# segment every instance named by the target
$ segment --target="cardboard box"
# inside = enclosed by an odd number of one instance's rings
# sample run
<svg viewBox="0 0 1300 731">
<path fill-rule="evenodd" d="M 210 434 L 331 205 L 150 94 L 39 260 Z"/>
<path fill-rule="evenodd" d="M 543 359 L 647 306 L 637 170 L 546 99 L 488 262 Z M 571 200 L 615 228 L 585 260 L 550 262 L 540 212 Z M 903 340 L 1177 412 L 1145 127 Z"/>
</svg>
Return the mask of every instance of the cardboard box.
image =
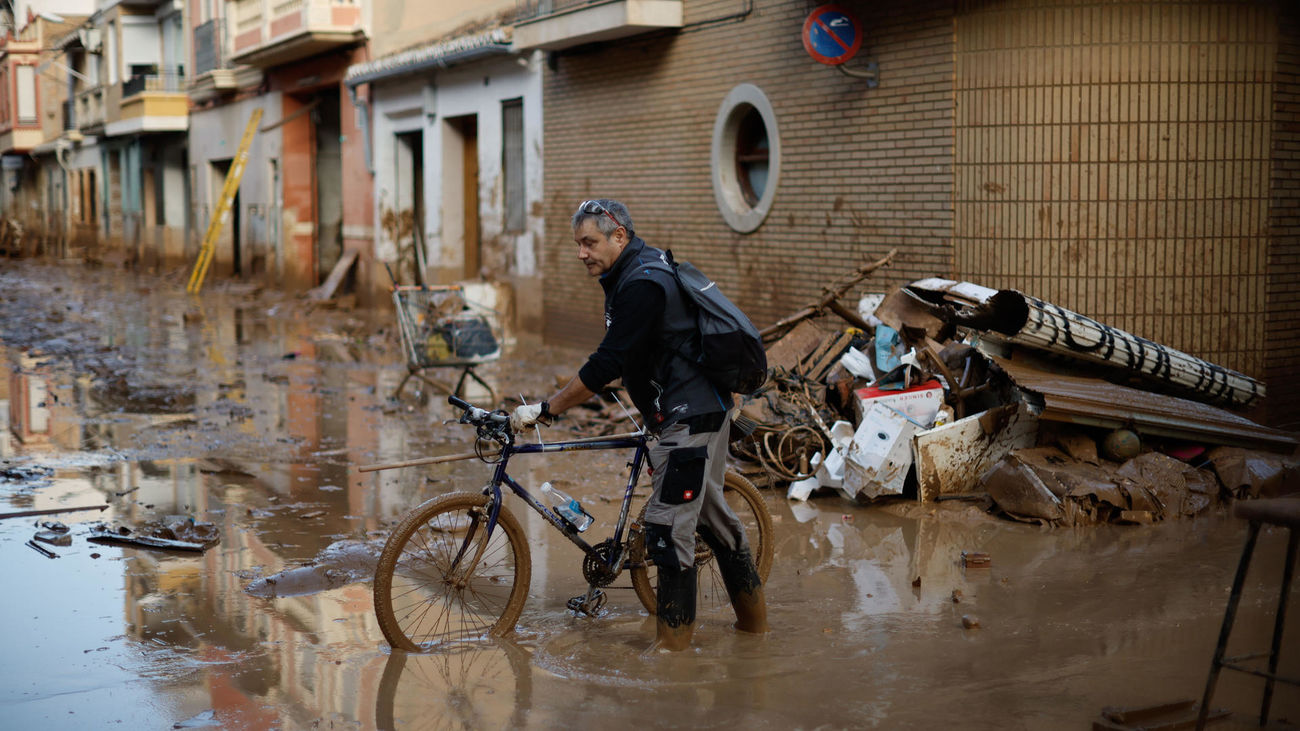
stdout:
<svg viewBox="0 0 1300 731">
<path fill-rule="evenodd" d="M 860 421 L 873 404 L 878 403 L 896 410 L 925 429 L 931 427 L 944 401 L 944 393 L 942 385 L 938 380 L 931 380 L 904 390 L 885 390 L 871 387 L 856 390 L 856 409 Z"/>
</svg>

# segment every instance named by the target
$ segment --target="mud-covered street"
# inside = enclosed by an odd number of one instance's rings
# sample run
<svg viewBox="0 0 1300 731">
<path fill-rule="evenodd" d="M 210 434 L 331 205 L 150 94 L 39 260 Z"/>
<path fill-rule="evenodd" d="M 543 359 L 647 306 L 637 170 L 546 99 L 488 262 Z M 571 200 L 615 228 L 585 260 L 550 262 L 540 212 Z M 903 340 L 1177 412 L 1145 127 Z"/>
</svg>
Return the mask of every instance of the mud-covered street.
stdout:
<svg viewBox="0 0 1300 731">
<path fill-rule="evenodd" d="M 96 508 L 0 520 L 1 627 L 0 715 L 6 728 L 508 728 L 595 727 L 914 728 L 1086 728 L 1105 706 L 1142 706 L 1200 696 L 1246 529 L 1225 511 L 1152 525 L 1045 529 L 989 516 L 970 503 L 856 505 L 833 495 L 793 504 L 780 491 L 764 490 L 775 528 L 776 555 L 767 589 L 773 632 L 765 637 L 738 635 L 728 609 L 703 614 L 692 650 L 679 655 L 646 655 L 655 629 L 623 577 L 615 584 L 604 617 L 574 617 L 564 602 L 585 590 L 577 551 L 511 496 L 506 502 L 528 532 L 534 562 L 530 595 L 514 637 L 450 653 L 411 655 L 390 651 L 375 620 L 369 579 L 387 531 L 409 509 L 434 495 L 483 485 L 490 469 L 477 460 L 362 474 L 358 465 L 467 451 L 472 437 L 441 397 L 408 387 L 400 400 L 389 398 L 406 373 L 391 315 L 320 306 L 240 284 L 215 283 L 198 298 L 184 296 L 184 272 L 161 276 L 23 261 L 0 262 L 0 349 L 6 365 L 0 512 Z M 594 453 L 518 457 L 511 472 L 531 488 L 547 480 L 579 497 L 597 520 L 589 535 L 606 536 L 617 516 L 626 455 Z M 1266 527 L 1260 538 L 1229 653 L 1265 650 L 1272 627 L 1286 535 Z M 479 371 L 501 394 L 538 398 L 581 363 L 581 351 L 513 348 Z M 202 553 L 90 541 L 93 525 L 187 524 L 192 521 L 219 529 L 219 543 Z M 1216 728 L 1248 726 L 1263 684 L 1242 674 L 1224 673 L 1214 703 L 1238 712 Z M 1300 723 L 1300 690 L 1278 686 L 1272 716 Z M 1300 676 L 1293 603 L 1293 624 L 1283 642 L 1281 673 Z M 989 566 L 962 568 L 962 551 L 988 553 Z M 62 540 L 27 542 L 61 524 L 69 529 Z"/>
</svg>

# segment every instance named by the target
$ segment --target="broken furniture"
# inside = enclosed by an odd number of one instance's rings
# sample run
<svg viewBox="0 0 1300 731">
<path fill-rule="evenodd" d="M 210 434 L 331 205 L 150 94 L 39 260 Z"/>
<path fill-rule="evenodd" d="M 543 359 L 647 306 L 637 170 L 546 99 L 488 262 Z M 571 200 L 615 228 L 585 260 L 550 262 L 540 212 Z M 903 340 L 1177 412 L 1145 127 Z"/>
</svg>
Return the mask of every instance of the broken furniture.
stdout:
<svg viewBox="0 0 1300 731">
<path fill-rule="evenodd" d="M 495 389 L 473 370 L 478 365 L 497 360 L 501 353 L 500 341 L 486 313 L 468 301 L 459 285 L 440 286 L 396 286 L 393 293 L 403 352 L 407 362 L 408 372 L 393 394 L 394 399 L 398 398 L 409 380 L 415 378 L 448 395 L 460 396 L 467 381 L 472 379 L 488 390 L 490 403 L 497 403 Z M 433 368 L 460 368 L 460 374 L 454 387 L 422 375 L 422 371 Z"/>
<path fill-rule="evenodd" d="M 1235 515 L 1250 522 L 1247 537 L 1224 616 L 1224 620 L 1198 715 L 1197 729 L 1203 729 L 1207 720 L 1208 705 L 1212 699 L 1221 669 L 1225 668 L 1265 678 L 1265 684 L 1261 706 L 1259 724 L 1263 727 L 1267 722 L 1275 683 L 1280 682 L 1300 687 L 1300 679 L 1283 677 L 1276 673 L 1284 628 L 1286 609 L 1300 541 L 1300 498 L 1273 498 L 1238 502 L 1233 510 Z M 1280 595 L 1275 621 L 1270 651 L 1227 658 L 1223 657 L 1233 626 L 1247 572 L 1256 544 L 1260 528 L 1263 523 L 1288 528 L 1288 538 Z M 1263 657 L 1267 657 L 1267 670 L 1261 670 L 1242 663 Z"/>
</svg>

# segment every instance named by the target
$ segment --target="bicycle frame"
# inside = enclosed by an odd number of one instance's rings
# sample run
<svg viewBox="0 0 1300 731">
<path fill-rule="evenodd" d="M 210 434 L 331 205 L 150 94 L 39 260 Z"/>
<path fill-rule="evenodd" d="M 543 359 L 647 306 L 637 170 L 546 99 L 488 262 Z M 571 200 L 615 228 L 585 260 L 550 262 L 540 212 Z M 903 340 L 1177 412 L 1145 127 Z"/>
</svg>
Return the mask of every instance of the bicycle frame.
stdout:
<svg viewBox="0 0 1300 731">
<path fill-rule="evenodd" d="M 594 548 L 579 536 L 578 531 L 541 503 L 525 488 L 507 473 L 509 461 L 513 455 L 617 449 L 636 449 L 629 465 L 631 469 L 613 538 L 614 545 L 622 545 L 634 489 L 648 453 L 647 436 L 642 433 L 632 436 L 563 441 L 546 444 L 503 445 L 501 459 L 496 465 L 492 479 L 483 491 L 492 495 L 492 503 L 488 517 L 487 534 L 490 538 L 495 528 L 502 503 L 502 484 L 508 486 L 512 492 L 546 520 L 588 556 L 598 557 Z M 611 556 L 610 561 L 621 561 L 622 556 Z"/>
</svg>

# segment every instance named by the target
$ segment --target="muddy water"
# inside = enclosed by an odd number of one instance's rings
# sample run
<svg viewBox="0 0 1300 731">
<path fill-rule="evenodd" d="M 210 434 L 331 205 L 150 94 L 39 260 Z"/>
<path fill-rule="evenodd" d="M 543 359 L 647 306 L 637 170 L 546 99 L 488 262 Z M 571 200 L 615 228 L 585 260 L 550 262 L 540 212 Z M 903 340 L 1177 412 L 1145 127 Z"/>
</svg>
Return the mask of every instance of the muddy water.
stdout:
<svg viewBox="0 0 1300 731">
<path fill-rule="evenodd" d="M 354 548 L 377 545 L 401 513 L 434 494 L 483 485 L 489 468 L 477 462 L 359 474 L 357 464 L 464 451 L 470 441 L 441 400 L 408 389 L 399 402 L 388 398 L 405 373 L 388 317 L 310 309 L 296 301 L 212 284 L 199 301 L 179 295 L 184 280 L 6 262 L 0 270 L 0 330 L 8 427 L 0 432 L 2 466 L 51 469 L 0 481 L 0 512 L 108 504 L 108 510 L 0 520 L 2 563 L 0 725 L 15 728 L 245 728 L 528 727 L 632 725 L 711 727 L 1085 728 L 1104 705 L 1146 705 L 1200 694 L 1245 529 L 1224 514 L 1142 528 L 1108 526 L 1053 531 L 992 519 L 965 505 L 861 507 L 827 496 L 800 505 L 768 492 L 778 548 L 768 588 L 773 634 L 763 638 L 736 635 L 725 612 L 702 615 L 693 651 L 675 656 L 645 656 L 653 628 L 624 579 L 615 584 L 605 617 L 577 618 L 564 611 L 564 601 L 583 590 L 576 551 L 511 497 L 531 540 L 534 569 L 529 601 L 514 638 L 422 657 L 389 652 L 374 619 L 369 582 L 321 582 L 320 591 L 251 595 L 245 588 L 343 554 L 334 577 L 362 575 Z M 548 479 L 581 497 L 598 520 L 588 535 L 605 536 L 616 518 L 625 457 L 610 453 L 520 457 L 512 474 L 529 486 Z M 203 555 L 96 544 L 85 536 L 92 521 L 142 522 L 173 515 L 219 525 L 222 541 Z M 1265 648 L 1280 579 L 1284 534 L 1263 533 L 1231 650 Z M 500 390 L 535 397 L 579 362 L 580 352 L 514 350 L 482 371 Z M 1246 713 L 1260 698 L 1256 680 L 1225 674 L 1217 702 Z M 47 519 L 69 525 L 72 541 L 49 558 L 24 544 Z M 1274 715 L 1300 721 L 1300 698 L 1295 688 L 1281 687 Z M 1283 671 L 1300 676 L 1300 645 L 1293 625 L 1284 642 Z M 989 553 L 990 567 L 961 568 L 962 550 Z"/>
</svg>

